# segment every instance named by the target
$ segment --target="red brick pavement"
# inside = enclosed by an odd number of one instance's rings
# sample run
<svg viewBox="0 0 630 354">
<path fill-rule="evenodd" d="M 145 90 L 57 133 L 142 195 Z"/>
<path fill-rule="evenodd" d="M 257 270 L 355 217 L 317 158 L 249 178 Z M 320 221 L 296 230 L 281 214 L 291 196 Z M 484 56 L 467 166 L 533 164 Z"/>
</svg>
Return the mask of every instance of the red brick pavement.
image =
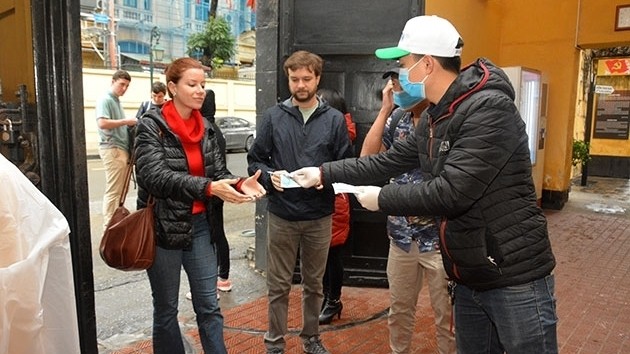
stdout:
<svg viewBox="0 0 630 354">
<path fill-rule="evenodd" d="M 547 211 L 550 234 L 558 264 L 555 271 L 556 281 L 557 312 L 559 317 L 558 330 L 559 349 L 561 354 L 593 354 L 630 353 L 630 220 L 626 217 L 582 212 L 560 211 Z M 340 320 L 335 320 L 332 325 L 321 326 L 321 338 L 327 348 L 336 354 L 389 353 L 386 314 L 388 303 L 388 289 L 344 287 L 342 297 L 344 309 Z M 225 311 L 225 339 L 229 353 L 264 353 L 263 337 L 267 319 L 267 303 L 264 297 Z M 425 286 L 418 301 L 416 330 L 413 341 L 415 354 L 436 353 L 436 347 L 432 313 Z M 302 353 L 298 334 L 301 322 L 300 298 L 301 294 L 299 288 L 295 286 L 290 295 L 289 332 L 287 339 L 287 353 Z M 152 354 L 151 340 L 145 340 L 113 353 L 120 354 Z M 202 353 L 196 329 L 185 334 L 200 353 Z"/>
<path fill-rule="evenodd" d="M 625 217 L 588 213 L 569 213 L 561 212 L 547 212 L 552 243 L 557 260 L 556 283 L 557 310 L 559 319 L 558 330 L 560 353 L 630 353 L 630 220 Z"/>
</svg>

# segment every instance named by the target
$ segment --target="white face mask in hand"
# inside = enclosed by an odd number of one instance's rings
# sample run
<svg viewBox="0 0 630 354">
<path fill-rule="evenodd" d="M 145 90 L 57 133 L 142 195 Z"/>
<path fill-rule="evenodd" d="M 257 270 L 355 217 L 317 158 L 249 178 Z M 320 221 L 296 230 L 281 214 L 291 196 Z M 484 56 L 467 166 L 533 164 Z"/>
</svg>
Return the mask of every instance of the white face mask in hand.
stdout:
<svg viewBox="0 0 630 354">
<path fill-rule="evenodd" d="M 379 211 L 378 198 L 382 187 L 372 186 L 358 186 L 357 189 L 359 193 L 355 194 L 356 198 L 363 207 L 371 211 Z"/>
<path fill-rule="evenodd" d="M 305 167 L 292 172 L 290 174 L 291 179 L 297 183 L 304 188 L 309 188 L 314 187 L 321 188 L 321 180 L 320 171 L 319 167 Z"/>
</svg>

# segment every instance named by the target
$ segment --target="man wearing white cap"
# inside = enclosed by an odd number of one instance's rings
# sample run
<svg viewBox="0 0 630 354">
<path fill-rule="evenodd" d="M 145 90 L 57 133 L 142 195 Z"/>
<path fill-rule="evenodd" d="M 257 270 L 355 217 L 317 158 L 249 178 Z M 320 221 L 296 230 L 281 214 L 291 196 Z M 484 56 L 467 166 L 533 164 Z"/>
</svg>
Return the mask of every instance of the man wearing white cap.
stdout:
<svg viewBox="0 0 630 354">
<path fill-rule="evenodd" d="M 439 244 L 439 229 L 435 216 L 407 216 L 387 215 L 387 235 L 390 240 L 386 269 L 390 302 L 388 317 L 389 341 L 392 354 L 407 354 L 412 352 L 415 329 L 417 307 L 420 292 L 426 280 L 433 312 L 437 342 L 438 354 L 454 354 L 456 350 L 453 328 L 452 306 L 447 288 L 448 280 L 443 265 Z M 429 103 L 426 99 L 413 97 L 402 90 L 399 81 L 399 68 L 393 68 L 384 74 L 383 78 L 388 80 L 382 91 L 382 101 L 381 108 L 364 139 L 360 156 L 376 154 L 391 148 L 396 141 L 403 140 L 412 133 L 420 121 L 422 112 L 428 107 Z M 390 179 L 389 183 L 403 184 L 419 183 L 424 179 L 422 170 L 418 167 Z"/>
<path fill-rule="evenodd" d="M 390 184 L 383 187 L 361 186 L 357 198 L 368 210 L 380 210 L 390 215 L 435 215 L 440 217 L 440 247 L 446 273 L 456 284 L 454 291 L 455 334 L 458 353 L 558 353 L 553 272 L 555 261 L 548 236 L 546 219 L 541 209 L 537 206 L 525 125 L 514 103 L 514 90 L 504 72 L 488 60 L 482 58 L 460 70 L 463 41 L 451 22 L 436 16 L 420 16 L 408 20 L 397 47 L 378 49 L 375 54 L 381 59 L 398 59 L 401 69 L 399 79 L 402 89 L 411 96 L 427 98 L 430 103 L 414 133 L 382 153 L 357 159 L 348 159 L 324 164 L 320 167 L 308 167 L 293 172 L 291 177 L 304 187 L 328 185 L 334 182 L 370 184 L 415 168 L 419 165 L 427 178 L 420 183 L 400 185 Z"/>
</svg>

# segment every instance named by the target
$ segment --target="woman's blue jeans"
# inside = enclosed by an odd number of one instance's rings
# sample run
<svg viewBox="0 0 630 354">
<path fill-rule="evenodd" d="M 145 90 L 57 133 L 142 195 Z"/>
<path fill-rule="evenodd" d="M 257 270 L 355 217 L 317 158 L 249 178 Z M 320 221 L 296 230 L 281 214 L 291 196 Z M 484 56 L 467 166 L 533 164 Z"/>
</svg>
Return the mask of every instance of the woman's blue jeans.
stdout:
<svg viewBox="0 0 630 354">
<path fill-rule="evenodd" d="M 154 306 L 153 337 L 153 354 L 184 354 L 185 352 L 178 320 L 178 299 L 182 265 L 187 275 L 192 295 L 192 304 L 196 315 L 201 343 L 205 353 L 215 353 L 220 354 L 227 353 L 225 346 L 223 334 L 223 318 L 218 305 L 216 290 L 217 278 L 217 265 L 215 248 L 211 241 L 209 224 L 204 213 L 192 216 L 193 238 L 191 250 L 170 250 L 157 247 L 154 263 L 147 271 L 151 286 Z"/>
<path fill-rule="evenodd" d="M 525 354 L 538 353 L 543 354 L 558 353 L 556 330 L 557 319 L 554 292 L 554 278 L 552 274 L 534 281 L 516 286 L 511 286 L 485 291 L 476 291 L 458 283 L 455 288 L 455 330 L 457 350 L 459 354 L 477 353 L 500 354 L 504 353 L 513 354 Z"/>
</svg>

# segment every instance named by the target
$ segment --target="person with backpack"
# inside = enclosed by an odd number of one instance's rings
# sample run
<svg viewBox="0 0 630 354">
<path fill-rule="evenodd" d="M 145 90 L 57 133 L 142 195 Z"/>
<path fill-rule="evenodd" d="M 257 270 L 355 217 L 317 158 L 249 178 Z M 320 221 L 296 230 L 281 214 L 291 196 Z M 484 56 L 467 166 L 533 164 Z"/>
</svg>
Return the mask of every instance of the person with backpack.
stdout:
<svg viewBox="0 0 630 354">
<path fill-rule="evenodd" d="M 151 109 L 156 108 L 161 108 L 166 101 L 167 88 L 165 84 L 159 81 L 154 81 L 151 86 L 151 100 L 144 101 L 140 106 L 136 114 L 136 118 L 141 118 L 144 113 Z"/>
<path fill-rule="evenodd" d="M 416 305 L 426 275 L 436 328 L 438 352 L 444 354 L 456 352 L 454 335 L 452 331 L 452 307 L 448 293 L 448 279 L 442 263 L 442 256 L 439 249 L 439 234 L 435 216 L 405 216 L 389 215 L 387 219 L 387 232 L 390 242 L 386 272 L 390 293 L 390 305 L 388 317 L 389 338 L 392 354 L 411 353 L 416 315 Z M 382 91 L 382 104 L 378 115 L 364 139 L 360 156 L 373 155 L 391 148 L 394 143 L 404 139 L 411 134 L 420 121 L 421 114 L 429 105 L 428 100 L 410 97 L 401 88 L 398 80 L 399 70 L 395 69 L 385 73 L 382 79 L 389 79 Z M 418 167 L 391 179 L 391 183 L 403 185 L 423 182 L 422 170 Z"/>
</svg>

